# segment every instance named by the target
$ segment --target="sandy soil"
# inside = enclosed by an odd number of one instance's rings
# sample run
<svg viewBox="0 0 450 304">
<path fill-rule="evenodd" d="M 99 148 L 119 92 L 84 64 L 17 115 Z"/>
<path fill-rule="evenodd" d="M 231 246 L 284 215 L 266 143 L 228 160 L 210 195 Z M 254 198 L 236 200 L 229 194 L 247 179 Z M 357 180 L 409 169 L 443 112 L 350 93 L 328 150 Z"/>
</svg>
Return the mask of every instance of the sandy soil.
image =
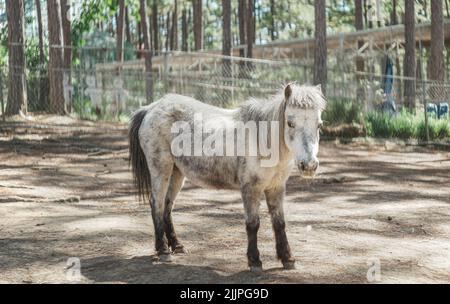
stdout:
<svg viewBox="0 0 450 304">
<path fill-rule="evenodd" d="M 259 243 L 265 270 L 260 274 L 249 273 L 246 266 L 246 237 L 241 200 L 238 192 L 205 190 L 187 183 L 177 201 L 174 213 L 175 225 L 180 238 L 189 250 L 190 254 L 175 256 L 171 264 L 161 264 L 153 259 L 153 231 L 149 208 L 146 204 L 137 202 L 128 169 L 126 131 L 125 126 L 103 123 L 78 122 L 68 118 L 44 117 L 32 122 L 9 122 L 0 124 L 0 282 L 31 283 L 109 282 L 130 283 L 267 283 L 276 282 L 299 283 L 322 282 L 326 283 L 369 282 L 376 278 L 383 283 L 431 282 L 450 282 L 450 153 L 420 149 L 392 144 L 377 145 L 364 143 L 342 144 L 331 142 L 322 143 L 320 152 L 321 166 L 319 176 L 313 181 L 301 180 L 294 172 L 289 181 L 285 206 L 288 224 L 287 232 L 297 263 L 297 270 L 283 271 L 275 256 L 273 235 L 266 206 L 263 201 Z M 76 275 L 79 260 L 81 276 Z"/>
</svg>

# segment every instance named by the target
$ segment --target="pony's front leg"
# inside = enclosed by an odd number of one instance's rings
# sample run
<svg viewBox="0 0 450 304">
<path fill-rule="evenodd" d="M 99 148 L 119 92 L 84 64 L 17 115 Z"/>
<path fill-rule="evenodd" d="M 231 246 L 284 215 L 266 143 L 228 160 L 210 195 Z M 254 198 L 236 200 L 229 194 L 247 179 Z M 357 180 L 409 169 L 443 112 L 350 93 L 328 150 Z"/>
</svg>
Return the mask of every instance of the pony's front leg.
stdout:
<svg viewBox="0 0 450 304">
<path fill-rule="evenodd" d="M 285 269 L 295 269 L 295 260 L 292 256 L 289 244 L 287 238 L 285 230 L 285 222 L 283 208 L 283 204 L 285 189 L 284 187 L 280 187 L 265 191 L 266 200 L 271 217 L 273 228 L 275 235 L 277 256 L 281 260 L 283 265 Z"/>
<path fill-rule="evenodd" d="M 254 187 L 250 186 L 244 186 L 241 190 L 245 211 L 246 227 L 248 241 L 248 247 L 247 251 L 248 263 L 251 271 L 256 272 L 262 272 L 262 263 L 260 259 L 260 255 L 257 244 L 257 234 L 260 226 L 259 209 L 260 200 L 262 192 Z"/>
</svg>

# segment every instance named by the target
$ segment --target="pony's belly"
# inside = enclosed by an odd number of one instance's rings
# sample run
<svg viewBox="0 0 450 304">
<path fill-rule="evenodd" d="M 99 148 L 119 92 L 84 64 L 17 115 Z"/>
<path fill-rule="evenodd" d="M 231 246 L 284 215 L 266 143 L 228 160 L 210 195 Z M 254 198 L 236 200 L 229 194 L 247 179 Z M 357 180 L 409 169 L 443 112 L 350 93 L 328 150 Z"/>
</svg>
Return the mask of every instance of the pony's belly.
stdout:
<svg viewBox="0 0 450 304">
<path fill-rule="evenodd" d="M 187 179 L 193 184 L 200 187 L 204 188 L 221 189 L 232 190 L 236 190 L 240 189 L 239 184 L 230 183 L 222 181 L 224 180 L 214 179 L 209 179 L 199 178 L 198 176 L 192 175 L 186 175 Z"/>
<path fill-rule="evenodd" d="M 214 157 L 207 158 L 185 157 L 180 157 L 175 159 L 175 163 L 178 169 L 195 185 L 206 188 L 223 189 L 240 189 L 238 178 L 236 162 L 232 158 Z"/>
</svg>

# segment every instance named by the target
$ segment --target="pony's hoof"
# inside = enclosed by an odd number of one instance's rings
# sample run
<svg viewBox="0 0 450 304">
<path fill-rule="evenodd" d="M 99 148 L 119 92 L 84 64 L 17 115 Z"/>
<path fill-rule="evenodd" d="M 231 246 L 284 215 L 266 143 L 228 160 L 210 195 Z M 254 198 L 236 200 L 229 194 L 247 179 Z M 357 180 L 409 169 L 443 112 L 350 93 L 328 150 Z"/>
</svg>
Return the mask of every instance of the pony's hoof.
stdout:
<svg viewBox="0 0 450 304">
<path fill-rule="evenodd" d="M 173 253 L 176 254 L 187 254 L 189 253 L 187 249 L 183 246 L 181 245 L 176 246 L 173 250 Z"/>
<path fill-rule="evenodd" d="M 296 269 L 295 265 L 295 261 L 286 261 L 288 262 L 284 262 L 283 265 L 284 269 L 287 270 L 292 270 Z"/>
<path fill-rule="evenodd" d="M 250 270 L 252 273 L 259 274 L 263 272 L 263 270 L 262 266 L 250 266 Z"/>
<path fill-rule="evenodd" d="M 163 254 L 159 255 L 159 261 L 162 262 L 171 262 L 172 260 L 172 258 L 170 254 Z"/>
</svg>

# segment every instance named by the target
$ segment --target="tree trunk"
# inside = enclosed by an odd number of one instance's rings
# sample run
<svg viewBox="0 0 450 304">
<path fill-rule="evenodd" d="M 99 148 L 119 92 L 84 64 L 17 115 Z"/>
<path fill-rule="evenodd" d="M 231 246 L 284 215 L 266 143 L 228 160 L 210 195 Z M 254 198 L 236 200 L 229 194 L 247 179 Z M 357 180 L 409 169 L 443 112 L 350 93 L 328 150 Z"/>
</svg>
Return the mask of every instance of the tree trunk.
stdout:
<svg viewBox="0 0 450 304">
<path fill-rule="evenodd" d="M 355 27 L 357 31 L 361 31 L 364 29 L 363 10 L 363 4 L 362 0 L 355 0 Z M 365 77 L 364 75 L 357 74 L 357 101 L 363 101 L 365 96 L 364 89 L 364 84 L 362 83 Z M 364 72 L 365 64 L 364 59 L 359 55 L 356 59 L 356 70 L 361 73 Z M 364 41 L 358 41 L 358 50 L 364 45 Z"/>
<path fill-rule="evenodd" d="M 25 70 L 26 66 L 25 49 L 25 30 L 24 7 L 24 0 L 7 0 L 6 5 L 8 26 L 9 78 L 8 101 L 5 115 L 16 115 L 27 111 L 27 91 Z"/>
<path fill-rule="evenodd" d="M 315 10 L 315 57 L 314 66 L 315 64 L 314 73 L 314 83 L 322 86 L 322 90 L 325 94 L 326 90 L 327 78 L 327 51 L 326 28 L 326 13 L 325 0 L 317 0 L 314 2 Z"/>
<path fill-rule="evenodd" d="M 38 28 L 39 44 L 39 60 L 42 68 L 45 64 L 44 42 L 43 33 L 42 16 L 41 5 L 40 0 L 35 0 L 35 4 L 37 13 Z"/>
<path fill-rule="evenodd" d="M 42 19 L 42 15 L 41 0 L 35 0 L 35 4 L 37 13 L 39 44 L 39 65 L 40 63 L 39 72 L 39 76 L 38 101 L 38 105 L 37 110 L 48 110 L 48 80 L 45 74 L 45 61 L 46 61 L 44 49 L 44 40 Z"/>
<path fill-rule="evenodd" d="M 174 9 L 172 17 L 172 21 L 171 40 L 171 49 L 174 50 L 178 50 L 178 5 L 177 0 L 174 0 Z"/>
<path fill-rule="evenodd" d="M 275 6 L 275 0 L 270 0 L 270 30 L 271 40 L 273 41 L 277 39 L 277 33 L 275 23 L 275 13 L 276 15 Z"/>
<path fill-rule="evenodd" d="M 182 12 L 182 51 L 187 52 L 188 50 L 188 28 L 187 13 L 186 9 L 183 9 Z"/>
<path fill-rule="evenodd" d="M 141 28 L 143 34 L 144 44 L 145 71 L 146 79 L 146 98 L 148 103 L 151 103 L 153 100 L 153 89 L 152 66 L 152 52 L 150 46 L 150 37 L 149 28 L 147 22 L 147 13 L 146 0 L 140 0 L 140 4 Z"/>
<path fill-rule="evenodd" d="M 247 9 L 246 30 L 247 50 L 247 58 L 252 58 L 253 56 L 254 33 L 253 18 L 254 9 L 253 4 L 253 0 L 248 0 L 247 3 Z"/>
<path fill-rule="evenodd" d="M 404 77 L 406 78 L 404 82 L 404 93 L 405 103 L 411 111 L 415 110 L 415 79 L 407 79 L 410 78 L 415 78 L 416 65 L 415 44 L 415 6 L 414 1 L 405 0 L 405 47 L 404 70 Z"/>
<path fill-rule="evenodd" d="M 64 66 L 63 59 L 63 45 L 61 11 L 61 4 L 60 0 L 47 0 L 48 19 L 49 39 L 49 72 L 50 94 L 50 112 L 58 114 L 65 114 L 65 107 L 63 89 L 63 75 L 62 71 Z"/>
<path fill-rule="evenodd" d="M 140 51 L 142 47 L 142 37 L 141 22 L 138 22 L 137 20 L 137 34 L 138 50 L 138 54 L 139 58 L 142 58 L 142 55 Z"/>
<path fill-rule="evenodd" d="M 391 25 L 395 25 L 398 24 L 397 9 L 397 0 L 393 0 L 392 2 L 392 6 L 391 21 Z"/>
<path fill-rule="evenodd" d="M 223 43 L 222 54 L 226 56 L 231 56 L 232 39 L 231 36 L 231 0 L 222 0 L 223 16 Z"/>
<path fill-rule="evenodd" d="M 117 58 L 116 58 L 118 62 L 123 62 L 124 60 L 124 42 L 125 26 L 124 28 L 125 20 L 125 0 L 119 0 L 119 13 L 117 21 L 117 39 L 116 41 L 117 45 L 116 49 L 117 53 Z"/>
<path fill-rule="evenodd" d="M 373 28 L 373 7 L 372 0 L 367 0 L 367 10 L 368 26 L 370 29 Z"/>
<path fill-rule="evenodd" d="M 431 0 L 431 46 L 430 57 L 428 65 L 429 80 L 444 81 L 445 77 L 444 49 L 444 42 L 443 19 L 443 5 L 442 0 Z M 443 96 L 433 96 L 436 98 L 443 98 Z"/>
<path fill-rule="evenodd" d="M 132 43 L 131 32 L 130 25 L 129 10 L 127 6 L 125 9 L 125 29 L 126 41 L 130 44 Z"/>
<path fill-rule="evenodd" d="M 193 6 L 194 32 L 195 50 L 197 51 L 203 49 L 203 14 L 202 10 L 203 10 L 202 0 L 193 0 Z"/>
<path fill-rule="evenodd" d="M 70 1 L 66 0 L 61 0 L 61 17 L 63 33 L 63 42 L 64 46 L 63 50 L 63 64 L 64 72 L 63 76 L 64 96 L 65 105 L 68 107 L 65 109 L 70 111 L 70 107 L 72 98 L 71 93 L 71 85 L 72 81 L 71 76 L 72 54 L 72 43 L 71 24 L 70 5 Z"/>
<path fill-rule="evenodd" d="M 222 0 L 223 16 L 223 41 L 222 54 L 225 56 L 231 56 L 232 39 L 231 34 L 231 0 Z M 231 63 L 229 59 L 225 59 L 223 63 L 223 77 L 231 77 Z"/>
<path fill-rule="evenodd" d="M 159 43 L 159 33 L 158 14 L 158 8 L 157 1 L 155 0 L 153 0 L 152 5 L 152 24 L 153 36 L 152 34 L 153 42 L 153 47 L 156 52 L 157 52 L 160 50 Z"/>
<path fill-rule="evenodd" d="M 238 13 L 239 33 L 239 42 L 242 46 L 246 44 L 246 1 L 248 0 L 238 0 Z M 245 57 L 245 49 L 240 49 L 240 55 L 241 57 Z"/>
<path fill-rule="evenodd" d="M 446 14 L 447 16 L 445 17 L 450 18 L 450 15 L 449 4 L 448 0 L 445 0 Z"/>
<path fill-rule="evenodd" d="M 168 11 L 166 17 L 166 51 L 172 50 L 171 49 L 171 36 L 170 17 L 170 11 Z"/>
</svg>

